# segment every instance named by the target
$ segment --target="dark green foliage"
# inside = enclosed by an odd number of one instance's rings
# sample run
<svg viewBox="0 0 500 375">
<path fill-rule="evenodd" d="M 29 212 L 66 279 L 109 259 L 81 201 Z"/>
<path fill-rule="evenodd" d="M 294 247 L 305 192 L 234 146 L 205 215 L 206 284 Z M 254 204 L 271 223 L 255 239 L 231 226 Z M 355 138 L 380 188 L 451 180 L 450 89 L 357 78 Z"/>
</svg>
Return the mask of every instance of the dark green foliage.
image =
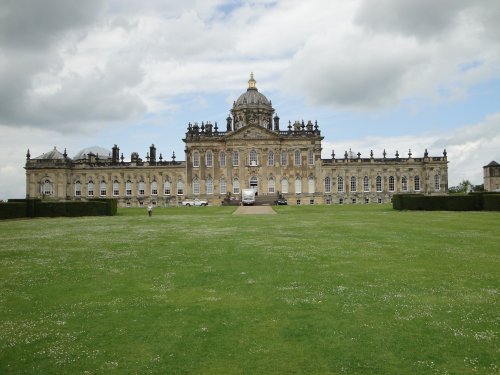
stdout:
<svg viewBox="0 0 500 375">
<path fill-rule="evenodd" d="M 95 202 L 105 202 L 107 205 L 106 215 L 111 216 L 113 216 L 117 214 L 117 200 L 113 198 L 94 198 L 96 199 L 91 199 L 88 201 Z"/>
<path fill-rule="evenodd" d="M 36 216 L 41 217 L 59 217 L 64 216 L 68 217 L 91 216 L 103 216 L 108 215 L 108 204 L 105 202 L 92 201 L 88 202 L 81 202 L 72 201 L 68 202 L 42 202 L 36 205 Z"/>
<path fill-rule="evenodd" d="M 455 195 L 439 196 L 427 196 L 419 194 L 395 194 L 392 199 L 394 209 L 401 210 L 450 211 L 480 211 L 484 209 L 491 210 L 498 210 L 498 201 L 500 196 L 499 194 L 483 193 L 471 193 L 467 195 L 463 195 L 459 194 Z"/>
<path fill-rule="evenodd" d="M 498 194 L 487 194 L 483 195 L 483 210 L 492 211 L 500 211 L 500 194 L 496 193 Z"/>
<path fill-rule="evenodd" d="M 20 218 L 26 217 L 26 206 L 27 206 L 25 202 L 10 202 L 6 203 L 0 203 L 0 220 Z"/>
<path fill-rule="evenodd" d="M 42 201 L 39 199 L 13 199 L 6 203 L 0 204 L 0 219 L 6 219 L 26 217 L 68 217 L 91 216 L 112 216 L 117 214 L 117 203 L 116 199 L 97 199 L 89 201 Z"/>
</svg>

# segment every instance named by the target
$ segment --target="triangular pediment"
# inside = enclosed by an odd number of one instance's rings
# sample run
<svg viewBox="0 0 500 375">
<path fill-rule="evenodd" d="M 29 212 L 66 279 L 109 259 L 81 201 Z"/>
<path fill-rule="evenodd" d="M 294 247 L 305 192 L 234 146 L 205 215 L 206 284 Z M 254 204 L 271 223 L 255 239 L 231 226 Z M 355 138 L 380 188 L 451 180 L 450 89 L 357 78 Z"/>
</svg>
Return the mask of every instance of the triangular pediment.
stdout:
<svg viewBox="0 0 500 375">
<path fill-rule="evenodd" d="M 279 139 L 279 135 L 272 131 L 261 126 L 255 125 L 247 125 L 231 133 L 226 136 L 226 140 L 270 140 Z"/>
</svg>

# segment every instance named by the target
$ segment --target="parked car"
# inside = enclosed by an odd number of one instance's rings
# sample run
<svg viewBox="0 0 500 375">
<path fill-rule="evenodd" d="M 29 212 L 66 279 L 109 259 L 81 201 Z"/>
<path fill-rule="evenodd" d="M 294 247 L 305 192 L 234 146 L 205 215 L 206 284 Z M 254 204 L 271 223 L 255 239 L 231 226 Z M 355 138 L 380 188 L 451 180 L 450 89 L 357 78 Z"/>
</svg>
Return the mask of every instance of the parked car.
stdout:
<svg viewBox="0 0 500 375">
<path fill-rule="evenodd" d="M 284 198 L 278 198 L 278 199 L 274 201 L 275 205 L 287 205 L 287 200 Z"/>
<path fill-rule="evenodd" d="M 197 198 L 195 199 L 187 199 L 182 202 L 182 206 L 207 206 L 208 204 L 209 203 L 205 200 L 201 200 Z"/>
</svg>

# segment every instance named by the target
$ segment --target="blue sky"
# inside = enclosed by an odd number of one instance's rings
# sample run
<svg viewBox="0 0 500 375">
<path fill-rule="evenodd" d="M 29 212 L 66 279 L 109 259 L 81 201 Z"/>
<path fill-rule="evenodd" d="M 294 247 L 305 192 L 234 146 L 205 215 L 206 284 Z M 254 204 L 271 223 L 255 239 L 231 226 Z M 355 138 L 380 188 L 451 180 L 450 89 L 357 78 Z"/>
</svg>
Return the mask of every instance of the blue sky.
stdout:
<svg viewBox="0 0 500 375">
<path fill-rule="evenodd" d="M 223 128 L 233 101 L 246 90 L 250 72 L 254 72 L 258 89 L 271 100 L 284 128 L 289 120 L 317 120 L 323 135 L 323 157 L 328 158 L 333 148 L 338 156 L 350 149 L 363 155 L 389 153 L 422 155 L 426 147 L 433 156 L 448 150 L 450 187 L 467 178 L 475 184 L 482 184 L 482 167 L 493 160 L 500 161 L 500 2 L 492 0 L 467 1 L 463 0 L 378 0 L 247 1 L 195 0 L 175 1 L 89 0 L 75 7 L 65 0 L 20 0 L 0 4 L 0 155 L 0 199 L 23 197 L 25 192 L 23 167 L 28 147 L 33 158 L 55 147 L 73 156 L 83 148 L 96 145 L 110 149 L 116 143 L 127 158 L 136 150 L 143 158 L 153 142 L 166 159 L 175 151 L 178 160 L 184 160 L 183 136 L 188 122 L 215 121 Z"/>
</svg>

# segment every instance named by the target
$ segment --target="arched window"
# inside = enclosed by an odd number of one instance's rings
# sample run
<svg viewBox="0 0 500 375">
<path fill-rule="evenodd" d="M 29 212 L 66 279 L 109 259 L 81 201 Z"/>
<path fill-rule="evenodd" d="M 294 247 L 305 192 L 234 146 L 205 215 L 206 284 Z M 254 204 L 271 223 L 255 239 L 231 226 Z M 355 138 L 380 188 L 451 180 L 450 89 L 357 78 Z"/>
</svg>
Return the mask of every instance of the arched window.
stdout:
<svg viewBox="0 0 500 375">
<path fill-rule="evenodd" d="M 119 184 L 118 180 L 114 180 L 112 186 L 113 192 L 113 196 L 119 196 Z"/>
<path fill-rule="evenodd" d="M 416 191 L 420 191 L 420 180 L 419 176 L 415 176 L 414 179 L 414 190 Z"/>
<path fill-rule="evenodd" d="M 342 176 L 339 176 L 338 179 L 338 187 L 337 189 L 339 193 L 343 193 L 344 191 L 344 180 Z"/>
<path fill-rule="evenodd" d="M 89 181 L 87 185 L 87 196 L 92 197 L 94 196 L 94 183 L 93 181 Z"/>
<path fill-rule="evenodd" d="M 257 151 L 252 149 L 249 154 L 249 164 L 252 166 L 256 166 L 258 165 L 257 160 Z"/>
<path fill-rule="evenodd" d="M 219 155 L 219 163 L 221 167 L 225 167 L 226 165 L 226 155 L 224 151 L 221 151 Z"/>
<path fill-rule="evenodd" d="M 357 181 L 355 176 L 351 176 L 350 181 L 350 191 L 352 192 L 356 192 L 357 190 Z"/>
<path fill-rule="evenodd" d="M 138 195 L 140 196 L 144 196 L 145 192 L 145 184 L 143 180 L 141 180 L 140 182 L 139 180 L 138 187 Z"/>
<path fill-rule="evenodd" d="M 402 191 L 406 192 L 407 190 L 408 192 L 408 184 L 407 177 L 405 176 L 403 176 L 401 181 L 402 185 Z"/>
<path fill-rule="evenodd" d="M 287 164 L 287 152 L 285 151 L 281 151 L 281 164 L 282 166 L 286 166 Z"/>
<path fill-rule="evenodd" d="M 221 178 L 220 181 L 220 194 L 226 194 L 227 192 L 227 187 L 226 180 L 225 178 Z"/>
<path fill-rule="evenodd" d="M 436 191 L 440 191 L 440 175 L 438 174 L 437 173 L 434 177 L 434 190 Z"/>
<path fill-rule="evenodd" d="M 364 176 L 363 181 L 363 188 L 364 192 L 369 192 L 370 190 L 370 180 L 368 176 Z"/>
<path fill-rule="evenodd" d="M 240 184 L 238 179 L 236 177 L 233 181 L 233 194 L 239 194 L 240 192 Z"/>
<path fill-rule="evenodd" d="M 177 195 L 182 196 L 184 193 L 184 185 L 183 181 L 179 179 L 177 182 Z"/>
<path fill-rule="evenodd" d="M 311 148 L 309 151 L 308 149 L 308 164 L 310 165 L 314 165 L 314 152 Z"/>
<path fill-rule="evenodd" d="M 325 188 L 325 193 L 331 193 L 331 179 L 330 177 L 326 177 L 325 179 L 325 183 L 324 190 Z"/>
<path fill-rule="evenodd" d="M 289 191 L 289 184 L 287 179 L 285 178 L 284 177 L 281 181 L 281 191 L 283 194 L 287 194 Z"/>
<path fill-rule="evenodd" d="M 378 192 L 382 192 L 382 178 L 381 176 L 377 176 L 376 179 L 376 191 Z"/>
<path fill-rule="evenodd" d="M 210 194 L 209 195 L 213 194 L 213 182 L 212 178 L 209 177 L 206 181 L 206 194 Z"/>
<path fill-rule="evenodd" d="M 81 185 L 80 181 L 76 181 L 75 184 L 75 197 L 81 197 Z"/>
<path fill-rule="evenodd" d="M 100 183 L 100 189 L 99 187 L 100 196 L 106 196 L 107 194 L 107 185 L 105 181 L 103 179 Z"/>
<path fill-rule="evenodd" d="M 152 181 L 151 184 L 151 195 L 157 195 L 158 193 L 158 185 L 156 181 Z"/>
<path fill-rule="evenodd" d="M 125 186 L 126 184 L 125 188 L 126 192 L 126 196 L 131 196 L 132 194 L 132 182 L 129 180 L 127 180 Z"/>
<path fill-rule="evenodd" d="M 212 167 L 213 165 L 213 154 L 210 150 L 206 152 L 206 166 L 208 167 Z"/>
<path fill-rule="evenodd" d="M 164 190 L 164 195 L 166 196 L 170 196 L 171 194 L 171 183 L 169 181 L 165 181 L 163 186 Z"/>
<path fill-rule="evenodd" d="M 308 192 L 311 193 L 315 193 L 315 182 L 314 177 L 310 176 L 308 180 Z"/>
<path fill-rule="evenodd" d="M 389 190 L 390 192 L 394 192 L 395 190 L 395 180 L 394 176 L 390 176 L 389 179 Z"/>
<path fill-rule="evenodd" d="M 274 153 L 272 150 L 268 152 L 268 166 L 274 166 Z"/>
<path fill-rule="evenodd" d="M 200 165 L 200 156 L 198 151 L 194 151 L 193 156 L 193 167 L 199 167 Z"/>
<path fill-rule="evenodd" d="M 233 166 L 238 166 L 239 164 L 239 154 L 237 150 L 234 150 L 232 153 L 232 162 Z"/>
<path fill-rule="evenodd" d="M 193 181 L 193 194 L 198 195 L 200 194 L 200 183 L 198 178 L 195 178 Z"/>
<path fill-rule="evenodd" d="M 274 177 L 270 177 L 268 183 L 268 192 L 271 193 L 275 193 L 275 181 Z"/>
<path fill-rule="evenodd" d="M 302 191 L 302 182 L 300 177 L 298 175 L 295 180 L 295 192 L 296 194 L 300 194 Z"/>
<path fill-rule="evenodd" d="M 52 195 L 53 193 L 53 186 L 50 180 L 46 179 L 47 180 L 44 180 L 41 186 L 41 194 L 44 195 Z"/>
<path fill-rule="evenodd" d="M 301 154 L 300 150 L 295 150 L 294 153 L 294 165 L 298 166 L 301 165 Z"/>
</svg>

